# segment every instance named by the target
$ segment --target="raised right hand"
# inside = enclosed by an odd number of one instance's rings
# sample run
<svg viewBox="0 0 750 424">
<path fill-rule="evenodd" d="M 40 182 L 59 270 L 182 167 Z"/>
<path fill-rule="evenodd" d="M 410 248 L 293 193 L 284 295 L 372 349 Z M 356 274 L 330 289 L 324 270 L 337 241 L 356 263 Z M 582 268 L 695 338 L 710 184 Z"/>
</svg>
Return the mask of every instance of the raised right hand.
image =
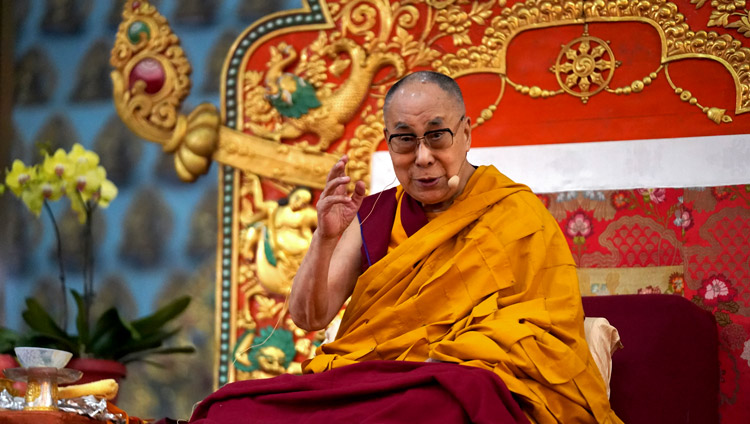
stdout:
<svg viewBox="0 0 750 424">
<path fill-rule="evenodd" d="M 317 203 L 318 225 L 316 232 L 325 239 L 338 239 L 353 220 L 365 196 L 366 191 L 364 182 L 357 181 L 351 197 L 347 192 L 347 186 L 352 179 L 344 173 L 348 158 L 345 154 L 332 168 L 328 175 L 326 185 Z"/>
</svg>

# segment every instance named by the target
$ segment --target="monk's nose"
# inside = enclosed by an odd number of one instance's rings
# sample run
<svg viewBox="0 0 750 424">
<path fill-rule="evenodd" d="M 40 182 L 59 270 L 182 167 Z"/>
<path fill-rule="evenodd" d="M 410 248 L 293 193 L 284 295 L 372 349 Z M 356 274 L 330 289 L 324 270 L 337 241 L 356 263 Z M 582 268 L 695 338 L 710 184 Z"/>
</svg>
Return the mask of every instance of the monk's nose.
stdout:
<svg viewBox="0 0 750 424">
<path fill-rule="evenodd" d="M 427 166 L 431 165 L 434 161 L 434 157 L 431 150 L 423 143 L 418 143 L 416 150 L 416 156 L 415 161 L 416 165 L 421 166 Z"/>
</svg>

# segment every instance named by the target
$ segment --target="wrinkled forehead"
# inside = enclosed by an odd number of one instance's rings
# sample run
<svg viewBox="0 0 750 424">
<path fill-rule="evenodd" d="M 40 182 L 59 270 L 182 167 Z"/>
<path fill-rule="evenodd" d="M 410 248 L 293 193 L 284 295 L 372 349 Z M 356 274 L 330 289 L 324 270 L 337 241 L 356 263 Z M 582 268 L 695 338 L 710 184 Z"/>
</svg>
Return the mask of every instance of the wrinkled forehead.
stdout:
<svg viewBox="0 0 750 424">
<path fill-rule="evenodd" d="M 387 127 L 402 126 L 404 122 L 411 122 L 416 121 L 423 125 L 439 125 L 444 124 L 449 120 L 462 114 L 461 106 L 459 100 L 434 83 L 425 81 L 414 81 L 401 86 L 393 94 L 389 102 L 384 105 L 384 119 Z"/>
</svg>

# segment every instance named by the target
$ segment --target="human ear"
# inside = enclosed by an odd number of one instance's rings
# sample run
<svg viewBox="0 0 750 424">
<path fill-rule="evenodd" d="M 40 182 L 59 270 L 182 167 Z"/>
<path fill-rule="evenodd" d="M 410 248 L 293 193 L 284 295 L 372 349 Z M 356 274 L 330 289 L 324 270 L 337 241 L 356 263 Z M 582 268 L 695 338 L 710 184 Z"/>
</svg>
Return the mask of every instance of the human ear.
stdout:
<svg viewBox="0 0 750 424">
<path fill-rule="evenodd" d="M 466 119 L 464 131 L 466 142 L 466 149 L 465 147 L 466 152 L 468 152 L 471 146 L 471 120 L 467 115 Z"/>
</svg>

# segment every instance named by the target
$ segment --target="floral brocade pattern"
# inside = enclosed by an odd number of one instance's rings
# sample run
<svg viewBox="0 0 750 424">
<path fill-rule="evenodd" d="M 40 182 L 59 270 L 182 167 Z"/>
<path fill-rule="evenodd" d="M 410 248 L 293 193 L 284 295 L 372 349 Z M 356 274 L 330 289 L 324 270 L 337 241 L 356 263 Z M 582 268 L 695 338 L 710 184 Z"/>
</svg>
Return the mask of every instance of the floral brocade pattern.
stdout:
<svg viewBox="0 0 750 424">
<path fill-rule="evenodd" d="M 581 278 L 581 292 L 587 295 L 667 293 L 686 297 L 702 308 L 714 314 L 719 329 L 721 377 L 721 422 L 743 422 L 748 413 L 741 400 L 750 398 L 750 185 L 734 186 L 699 188 L 650 188 L 626 190 L 575 192 L 540 194 L 540 199 L 555 217 L 565 235 L 577 264 L 584 271 L 606 268 L 610 271 L 604 282 L 589 277 Z M 634 284 L 620 284 L 626 273 L 644 270 L 676 270 L 648 275 L 661 275 L 658 279 L 643 279 Z M 612 270 L 622 275 L 612 276 Z"/>
</svg>

